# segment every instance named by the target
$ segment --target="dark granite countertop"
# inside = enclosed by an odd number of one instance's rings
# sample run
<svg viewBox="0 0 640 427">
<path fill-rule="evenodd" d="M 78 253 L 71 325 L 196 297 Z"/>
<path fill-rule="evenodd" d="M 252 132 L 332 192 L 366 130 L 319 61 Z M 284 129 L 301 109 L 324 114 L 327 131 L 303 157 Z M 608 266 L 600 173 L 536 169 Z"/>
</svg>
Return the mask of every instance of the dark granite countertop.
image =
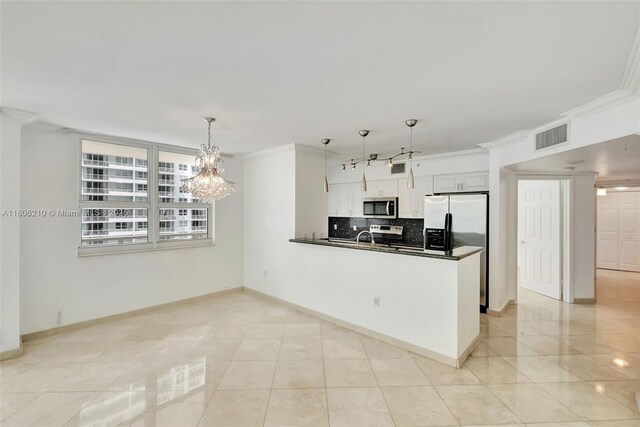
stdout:
<svg viewBox="0 0 640 427">
<path fill-rule="evenodd" d="M 483 250 L 483 247 L 467 246 L 458 247 L 449 252 L 430 250 L 425 250 L 419 247 L 401 246 L 372 245 L 369 243 L 361 243 L 358 247 L 354 241 L 333 239 L 316 239 L 316 240 L 300 238 L 289 239 L 290 242 L 317 245 L 369 251 L 373 251 L 394 254 L 416 256 L 452 260 L 456 261 L 464 258 Z"/>
</svg>

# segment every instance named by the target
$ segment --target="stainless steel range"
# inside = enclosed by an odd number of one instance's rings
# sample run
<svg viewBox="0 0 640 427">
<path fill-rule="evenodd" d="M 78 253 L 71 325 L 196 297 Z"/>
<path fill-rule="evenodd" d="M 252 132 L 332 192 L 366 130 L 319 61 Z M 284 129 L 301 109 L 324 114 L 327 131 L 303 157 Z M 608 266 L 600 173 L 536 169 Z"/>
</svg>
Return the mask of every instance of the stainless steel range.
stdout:
<svg viewBox="0 0 640 427">
<path fill-rule="evenodd" d="M 375 224 L 370 226 L 369 231 L 371 233 L 376 244 L 397 244 L 402 242 L 403 236 L 403 226 L 387 225 L 377 225 Z"/>
</svg>

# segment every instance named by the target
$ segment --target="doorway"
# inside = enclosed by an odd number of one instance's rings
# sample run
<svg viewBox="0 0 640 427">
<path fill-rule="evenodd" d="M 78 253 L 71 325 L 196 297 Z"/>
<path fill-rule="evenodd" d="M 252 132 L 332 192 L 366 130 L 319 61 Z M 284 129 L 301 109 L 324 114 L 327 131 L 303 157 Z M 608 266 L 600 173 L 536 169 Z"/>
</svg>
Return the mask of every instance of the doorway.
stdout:
<svg viewBox="0 0 640 427">
<path fill-rule="evenodd" d="M 569 223 L 566 216 L 568 212 L 569 187 L 567 180 L 561 179 L 520 179 L 517 183 L 517 201 L 518 205 L 517 228 L 517 274 L 518 287 L 557 300 L 563 300 L 563 285 L 569 272 L 565 265 L 564 259 L 568 259 L 564 253 L 568 248 L 568 229 Z"/>
<path fill-rule="evenodd" d="M 611 189 L 599 189 L 597 200 L 597 268 L 623 271 L 640 272 L 640 188 L 633 188 L 620 187 Z"/>
</svg>

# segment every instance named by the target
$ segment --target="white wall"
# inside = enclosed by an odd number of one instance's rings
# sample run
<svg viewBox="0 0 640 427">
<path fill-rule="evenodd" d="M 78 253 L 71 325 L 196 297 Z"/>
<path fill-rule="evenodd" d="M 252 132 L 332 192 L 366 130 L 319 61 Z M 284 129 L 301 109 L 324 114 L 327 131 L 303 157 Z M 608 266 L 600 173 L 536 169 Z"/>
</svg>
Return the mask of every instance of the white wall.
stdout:
<svg viewBox="0 0 640 427">
<path fill-rule="evenodd" d="M 574 261 L 573 270 L 573 299 L 590 299 L 595 298 L 595 283 L 596 219 L 596 197 L 594 185 L 595 181 L 595 175 L 575 175 L 573 181 L 573 246 Z"/>
<path fill-rule="evenodd" d="M 295 217 L 296 208 L 295 203 L 295 175 L 295 148 L 293 144 L 245 156 L 244 163 L 245 202 L 244 233 L 245 238 L 244 251 L 244 284 L 261 283 L 263 291 L 272 295 L 281 295 L 285 275 L 291 266 L 288 260 L 292 244 L 287 240 L 294 237 L 296 232 Z"/>
<path fill-rule="evenodd" d="M 321 233 L 326 238 L 328 234 L 328 194 L 323 192 L 324 164 L 323 151 L 308 148 L 307 146 L 295 145 L 295 221 L 296 225 L 295 236 L 302 237 L 305 232 L 309 238 L 314 231 L 319 239 Z"/>
<path fill-rule="evenodd" d="M 80 218 L 32 218 L 23 220 L 21 226 L 21 321 L 23 334 L 206 294 L 242 285 L 244 192 L 242 163 L 241 159 L 225 159 L 227 176 L 238 184 L 238 193 L 215 203 L 215 246 L 86 257 L 78 258 L 77 251 L 80 228 Z M 25 127 L 22 137 L 22 208 L 78 210 L 79 137 L 70 133 L 41 131 L 36 128 Z M 62 312 L 61 323 L 56 323 L 58 312 Z"/>
<path fill-rule="evenodd" d="M 19 309 L 20 293 L 20 221 L 19 217 L 2 214 L 0 221 L 0 353 L 18 349 L 20 345 L 20 313 Z M 0 211 L 20 209 L 20 143 L 22 122 L 4 111 L 0 115 Z"/>
<path fill-rule="evenodd" d="M 472 150 L 437 155 L 416 157 L 413 162 L 413 166 L 414 176 L 422 176 L 455 173 L 482 171 L 489 169 L 489 152 L 482 149 Z M 328 176 L 330 184 L 354 182 L 359 182 L 362 174 L 361 163 L 357 166 L 356 171 L 351 170 L 348 164 L 343 172 L 341 166 L 343 160 L 337 160 L 333 159 L 331 163 Z M 386 179 L 391 179 L 406 178 L 409 170 L 409 164 L 405 159 L 398 162 L 407 162 L 405 167 L 406 173 L 390 175 L 390 168 L 382 162 L 373 162 L 371 167 L 366 167 L 366 176 L 368 181 Z"/>
<path fill-rule="evenodd" d="M 538 152 L 535 151 L 535 131 L 527 132 L 487 144 L 482 145 L 489 150 L 490 176 L 490 192 L 491 196 L 490 207 L 490 309 L 499 310 L 517 293 L 517 282 L 513 280 L 512 267 L 509 263 L 512 234 L 510 217 L 517 215 L 509 201 L 510 173 L 502 171 L 506 166 L 621 137 L 640 132 L 640 97 L 631 95 L 623 101 L 599 108 L 595 103 L 593 109 L 585 108 L 583 112 L 577 112 L 575 116 L 567 117 L 566 121 L 570 121 L 570 139 L 568 143 Z M 594 292 L 588 292 L 581 285 L 594 289 L 593 281 L 589 282 L 594 258 L 590 258 L 591 266 L 581 266 L 574 270 L 575 278 L 581 277 L 579 288 L 574 288 L 576 298 L 586 298 Z M 581 243 L 585 245 L 581 249 L 586 257 L 594 251 L 595 243 L 587 235 Z M 579 183 L 577 204 L 588 203 L 588 198 L 583 191 L 585 183 Z M 581 222 L 576 222 L 576 228 L 585 229 Z M 590 213 L 578 220 L 588 221 Z M 596 224 L 590 223 L 591 228 Z"/>
</svg>

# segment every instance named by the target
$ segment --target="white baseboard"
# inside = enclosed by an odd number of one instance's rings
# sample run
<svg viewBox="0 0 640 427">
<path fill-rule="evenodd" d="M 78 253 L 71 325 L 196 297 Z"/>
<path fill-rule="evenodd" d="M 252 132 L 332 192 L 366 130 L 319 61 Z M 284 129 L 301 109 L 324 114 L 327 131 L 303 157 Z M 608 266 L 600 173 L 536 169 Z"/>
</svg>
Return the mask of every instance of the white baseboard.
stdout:
<svg viewBox="0 0 640 427">
<path fill-rule="evenodd" d="M 387 343 L 417 354 L 437 361 L 450 366 L 458 368 L 462 366 L 480 340 L 479 334 L 457 359 L 430 350 L 395 338 L 351 323 L 325 314 L 308 308 L 250 288 L 245 287 L 243 291 L 270 300 L 329 322 L 369 337 L 374 338 Z"/>
<path fill-rule="evenodd" d="M 144 308 L 121 313 L 62 326 L 30 333 L 22 335 L 22 340 L 26 341 L 58 334 L 80 329 L 116 320 L 119 320 L 169 307 L 185 304 L 220 296 L 231 293 L 243 291 L 243 287 L 236 287 L 238 288 L 227 289 L 203 295 L 180 300 Z"/>
<path fill-rule="evenodd" d="M 2 352 L 0 352 L 0 361 L 2 361 L 16 357 L 20 356 L 24 354 L 24 348 L 21 340 L 21 342 L 19 348 Z"/>
<path fill-rule="evenodd" d="M 511 299 L 507 301 L 506 301 L 503 307 L 499 310 L 497 310 L 487 309 L 487 314 L 500 317 L 501 316 L 507 311 L 510 305 L 515 305 L 515 300 Z"/>
</svg>

